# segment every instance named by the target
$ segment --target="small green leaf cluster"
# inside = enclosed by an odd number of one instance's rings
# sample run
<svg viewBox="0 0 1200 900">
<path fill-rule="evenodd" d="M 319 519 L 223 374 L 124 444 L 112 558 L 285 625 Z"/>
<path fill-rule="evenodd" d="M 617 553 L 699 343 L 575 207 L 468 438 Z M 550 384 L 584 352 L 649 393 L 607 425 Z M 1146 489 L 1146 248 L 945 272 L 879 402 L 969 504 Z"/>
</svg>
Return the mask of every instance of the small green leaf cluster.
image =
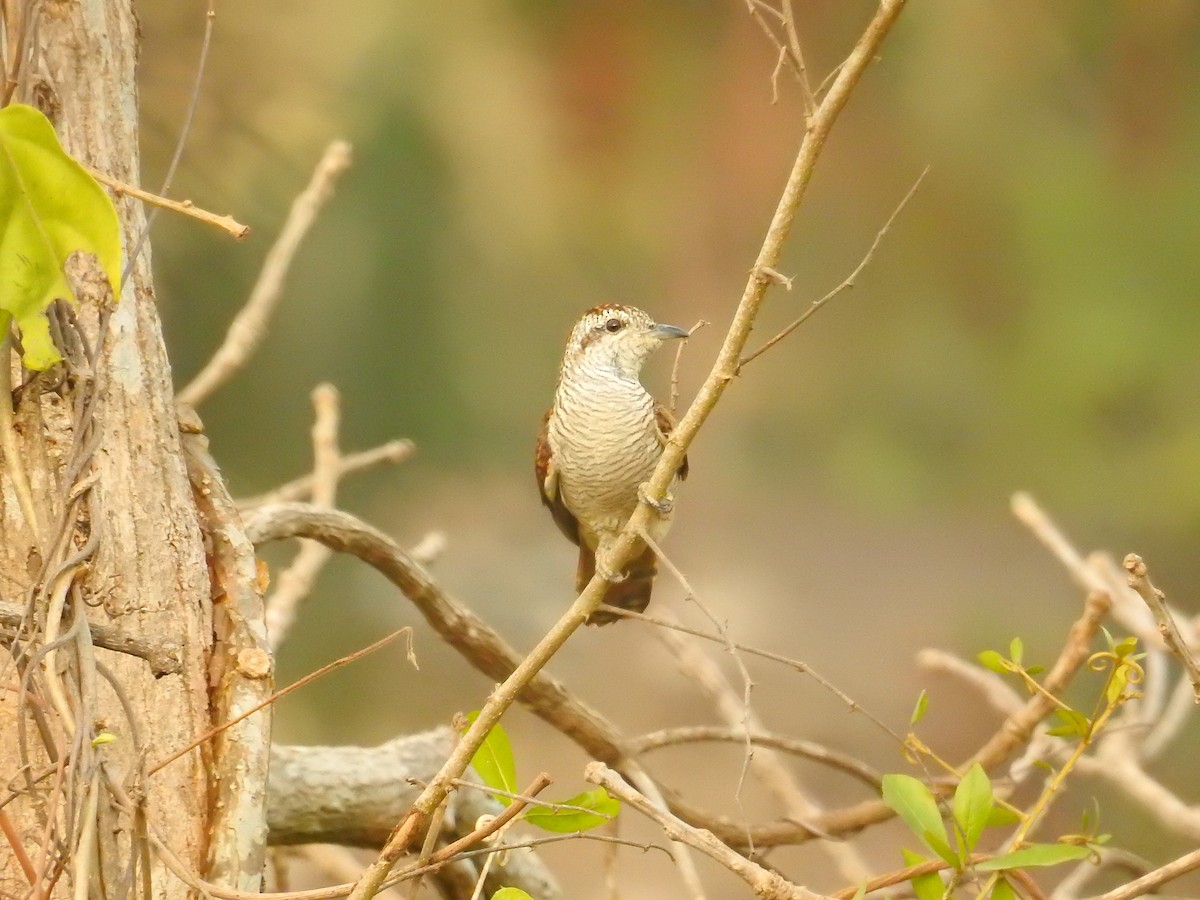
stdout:
<svg viewBox="0 0 1200 900">
<path fill-rule="evenodd" d="M 601 826 L 620 813 L 620 800 L 610 796 L 604 788 L 594 788 L 562 801 L 535 801 L 521 818 L 528 823 L 544 830 L 556 833 L 569 833 L 588 830 Z M 486 786 L 503 793 L 494 793 L 493 797 L 502 804 L 508 805 L 518 791 L 515 760 L 512 746 L 502 726 L 498 724 L 491 729 L 472 759 L 471 765 Z M 478 710 L 466 716 L 468 725 L 477 719 Z M 504 895 L 502 900 L 524 896 L 518 892 L 511 895 Z"/>
<path fill-rule="evenodd" d="M 1095 671 L 1110 669 L 1102 700 L 1092 718 L 1073 708 L 1056 697 L 1052 697 L 1057 707 L 1054 713 L 1058 723 L 1047 732 L 1054 736 L 1088 742 L 1094 737 L 1098 715 L 1108 716 L 1124 700 L 1133 695 L 1126 690 L 1141 680 L 1142 672 L 1137 663 L 1145 654 L 1136 653 L 1137 639 L 1129 636 L 1117 642 L 1107 630 L 1103 630 L 1108 649 L 1094 655 L 1088 665 Z M 985 650 L 978 654 L 979 663 L 1000 675 L 1017 675 L 1031 693 L 1047 693 L 1033 677 L 1044 670 L 1041 666 L 1024 666 L 1023 661 L 1023 642 L 1018 636 L 1011 641 L 1008 658 L 994 650 Z"/>
<path fill-rule="evenodd" d="M 986 828 L 1013 824 L 1021 819 L 1018 814 L 996 802 L 990 780 L 979 764 L 974 764 L 956 786 L 950 809 L 954 835 L 953 846 L 944 822 L 938 799 L 924 782 L 902 773 L 883 776 L 882 799 L 903 820 L 924 846 L 942 860 L 957 876 L 969 869 L 979 872 L 1003 872 L 1035 866 L 1050 866 L 1087 857 L 1091 851 L 1084 845 L 1062 843 L 1036 843 L 980 861 L 972 861 L 972 855 Z M 919 900 L 942 900 L 952 890 L 935 871 L 911 878 L 912 887 Z M 1001 873 L 990 894 L 992 900 L 1003 900 L 1017 896 Z M 912 866 L 930 861 L 930 857 L 904 850 L 905 865 Z"/>
</svg>

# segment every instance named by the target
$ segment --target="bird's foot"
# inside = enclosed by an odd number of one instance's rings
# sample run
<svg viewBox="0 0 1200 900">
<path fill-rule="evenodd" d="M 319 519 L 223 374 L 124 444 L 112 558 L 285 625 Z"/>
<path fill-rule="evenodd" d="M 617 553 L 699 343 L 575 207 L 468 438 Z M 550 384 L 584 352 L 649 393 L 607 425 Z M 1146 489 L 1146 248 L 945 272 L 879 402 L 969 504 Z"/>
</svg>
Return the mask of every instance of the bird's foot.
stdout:
<svg viewBox="0 0 1200 900">
<path fill-rule="evenodd" d="M 673 511 L 674 497 L 668 492 L 661 500 L 650 496 L 647 491 L 647 483 L 642 483 L 638 488 L 637 493 L 639 501 L 649 506 L 654 509 L 661 515 L 666 515 Z"/>
<path fill-rule="evenodd" d="M 610 568 L 597 562 L 595 570 L 605 581 L 612 583 L 619 583 L 624 581 L 628 578 L 628 573 Z"/>
</svg>

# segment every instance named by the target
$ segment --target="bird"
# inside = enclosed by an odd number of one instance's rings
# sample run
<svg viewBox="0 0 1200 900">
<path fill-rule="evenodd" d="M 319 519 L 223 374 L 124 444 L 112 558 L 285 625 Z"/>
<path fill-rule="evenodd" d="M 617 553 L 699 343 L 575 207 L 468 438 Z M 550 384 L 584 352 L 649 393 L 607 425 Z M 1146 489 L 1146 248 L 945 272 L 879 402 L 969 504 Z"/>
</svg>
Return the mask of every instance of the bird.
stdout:
<svg viewBox="0 0 1200 900">
<path fill-rule="evenodd" d="M 536 443 L 535 473 L 540 496 L 561 532 L 579 547 L 575 590 L 580 593 L 598 570 L 608 581 L 602 604 L 640 612 L 648 605 L 657 566 L 656 553 L 647 545 L 620 573 L 608 564 L 616 539 L 636 509 L 643 485 L 651 477 L 675 422 L 669 411 L 652 397 L 639 380 L 643 364 L 666 341 L 688 337 L 689 332 L 674 325 L 657 324 L 647 313 L 629 305 L 605 304 L 586 311 L 572 329 L 561 364 L 553 404 L 546 414 Z M 648 533 L 655 543 L 663 539 L 672 519 L 672 502 L 654 504 L 660 511 Z M 599 607 L 588 619 L 588 624 L 603 625 L 621 618 Z M 687 477 L 689 464 L 685 456 L 676 473 L 678 481 Z"/>
</svg>

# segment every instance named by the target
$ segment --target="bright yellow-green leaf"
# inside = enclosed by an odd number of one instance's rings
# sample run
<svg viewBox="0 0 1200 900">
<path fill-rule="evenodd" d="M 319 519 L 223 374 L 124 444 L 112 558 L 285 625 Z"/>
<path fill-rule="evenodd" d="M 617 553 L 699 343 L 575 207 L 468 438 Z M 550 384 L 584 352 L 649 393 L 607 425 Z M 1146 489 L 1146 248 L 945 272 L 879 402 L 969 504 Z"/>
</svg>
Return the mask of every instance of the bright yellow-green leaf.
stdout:
<svg viewBox="0 0 1200 900">
<path fill-rule="evenodd" d="M 1106 701 L 1110 706 L 1116 704 L 1127 686 L 1129 677 L 1129 666 L 1123 662 L 1117 662 L 1106 686 Z"/>
<path fill-rule="evenodd" d="M 987 775 L 979 764 L 975 763 L 970 769 L 957 786 L 953 800 L 953 813 L 964 843 L 960 850 L 960 858 L 964 860 L 975 847 L 987 823 L 993 807 L 993 790 Z"/>
<path fill-rule="evenodd" d="M 1063 723 L 1048 730 L 1049 734 L 1062 737 L 1075 737 L 1082 738 L 1087 736 L 1091 727 L 1091 721 L 1085 716 L 1074 709 L 1057 709 L 1054 714 Z"/>
<path fill-rule="evenodd" d="M 990 900 L 1018 900 L 1018 896 L 1006 878 L 1000 878 L 992 890 L 990 896 Z"/>
<path fill-rule="evenodd" d="M 582 793 L 565 801 L 557 801 L 561 806 L 580 807 L 593 812 L 585 812 L 579 809 L 554 809 L 538 806 L 532 808 L 523 815 L 524 820 L 545 830 L 558 833 L 569 833 L 587 830 L 601 826 L 620 813 L 620 801 L 610 796 L 604 788 L 596 788 Z"/>
<path fill-rule="evenodd" d="M 98 747 L 105 744 L 112 743 L 119 739 L 111 733 L 106 731 L 103 731 L 94 736 L 91 742 L 93 747 Z"/>
<path fill-rule="evenodd" d="M 492 895 L 491 900 L 534 900 L 531 896 L 522 890 L 514 887 L 506 887 L 500 889 Z"/>
<path fill-rule="evenodd" d="M 986 650 L 979 653 L 977 658 L 984 666 L 999 674 L 1005 674 L 1011 671 L 1011 664 L 998 652 L 994 650 Z"/>
<path fill-rule="evenodd" d="M 931 850 L 952 866 L 959 867 L 958 857 L 949 846 L 948 837 L 935 799 L 927 786 L 916 778 L 901 774 L 888 774 L 882 778 L 882 800 L 902 818 L 913 832 Z"/>
<path fill-rule="evenodd" d="M 928 707 L 928 698 L 927 691 L 923 689 L 920 693 L 913 710 L 910 720 L 910 726 L 915 726 L 923 719 Z"/>
<path fill-rule="evenodd" d="M 0 109 L 0 310 L 12 316 L 21 330 L 25 367 L 43 370 L 61 359 L 51 340 L 45 310 L 55 299 L 75 300 L 63 270 L 69 256 L 78 250 L 94 255 L 117 297 L 120 292 L 120 231 L 116 212 L 107 194 L 85 169 L 64 152 L 48 119 L 33 107 L 17 104 Z"/>
<path fill-rule="evenodd" d="M 909 879 L 918 900 L 940 900 L 944 897 L 946 888 L 940 876 L 936 873 L 929 873 Z M 906 867 L 918 865 L 928 861 L 926 857 L 905 849 L 902 853 L 904 861 Z"/>
<path fill-rule="evenodd" d="M 1017 823 L 1022 819 L 1019 815 L 1008 808 L 998 804 L 993 806 L 986 823 L 986 827 L 1001 827 Z"/>
<path fill-rule="evenodd" d="M 1000 855 L 975 865 L 977 871 L 990 871 L 1036 867 L 1052 866 L 1067 862 L 1080 860 L 1089 856 L 1090 851 L 1086 846 L 1062 844 L 1033 844 L 1018 850 Z"/>
<path fill-rule="evenodd" d="M 1014 637 L 1010 643 L 1010 657 L 1012 661 L 1018 665 L 1022 664 L 1023 652 L 1023 641 L 1018 637 Z"/>
<path fill-rule="evenodd" d="M 513 794 L 517 793 L 515 762 L 511 745 L 503 728 L 497 723 L 492 728 L 472 759 L 471 766 L 487 786 Z M 509 805 L 513 798 L 499 794 L 494 794 L 495 799 L 503 805 Z M 473 711 L 466 716 L 468 723 L 473 723 L 479 715 L 479 711 Z"/>
</svg>

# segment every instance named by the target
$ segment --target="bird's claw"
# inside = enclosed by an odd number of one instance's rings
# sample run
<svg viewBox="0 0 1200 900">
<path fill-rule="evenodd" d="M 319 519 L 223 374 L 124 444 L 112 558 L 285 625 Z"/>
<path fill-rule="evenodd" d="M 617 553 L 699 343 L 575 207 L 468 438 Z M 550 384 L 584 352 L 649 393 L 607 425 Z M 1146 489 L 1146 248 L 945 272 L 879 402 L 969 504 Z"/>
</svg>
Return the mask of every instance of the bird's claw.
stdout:
<svg viewBox="0 0 1200 900">
<path fill-rule="evenodd" d="M 669 514 L 673 509 L 673 497 L 668 493 L 661 500 L 650 496 L 646 489 L 647 485 L 644 483 L 638 486 L 637 494 L 639 501 L 649 506 L 654 509 L 661 515 Z"/>
<path fill-rule="evenodd" d="M 614 570 L 606 566 L 597 563 L 595 570 L 605 581 L 612 583 L 618 583 L 622 582 L 628 577 L 628 573 Z"/>
</svg>

